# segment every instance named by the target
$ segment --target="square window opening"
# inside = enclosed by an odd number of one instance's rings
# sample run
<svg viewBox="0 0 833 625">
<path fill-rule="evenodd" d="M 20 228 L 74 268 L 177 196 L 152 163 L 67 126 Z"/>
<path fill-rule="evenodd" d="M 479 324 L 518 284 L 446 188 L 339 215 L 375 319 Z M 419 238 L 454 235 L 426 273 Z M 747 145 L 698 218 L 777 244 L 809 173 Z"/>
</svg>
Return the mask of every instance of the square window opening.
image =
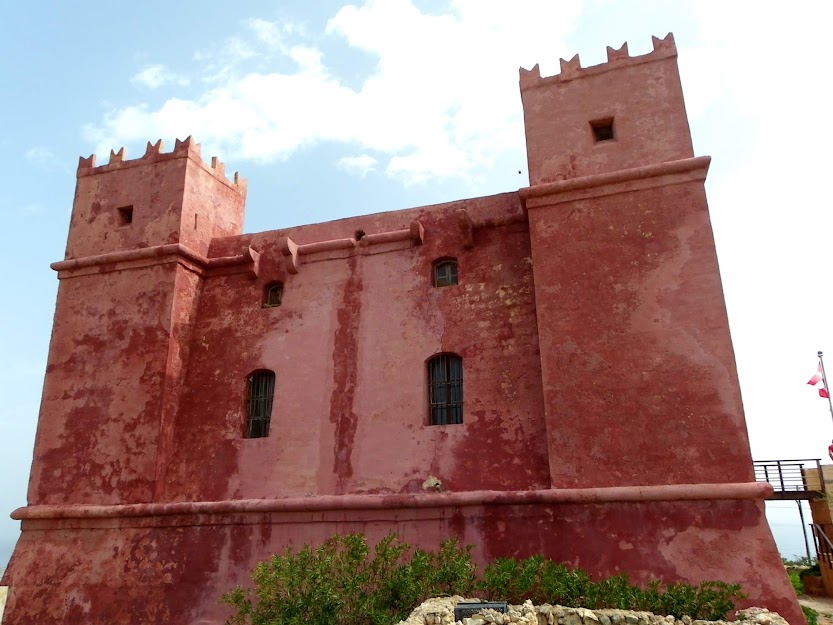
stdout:
<svg viewBox="0 0 833 625">
<path fill-rule="evenodd" d="M 133 208 L 132 204 L 127 206 L 119 207 L 117 211 L 119 219 L 119 225 L 123 226 L 131 224 L 133 220 Z"/>
<path fill-rule="evenodd" d="M 271 283 L 264 289 L 263 308 L 271 308 L 280 306 L 282 302 L 283 285 L 280 283 Z"/>
<path fill-rule="evenodd" d="M 444 287 L 458 285 L 458 269 L 457 262 L 453 260 L 445 260 L 435 264 L 433 272 L 433 286 L 438 287 Z"/>
<path fill-rule="evenodd" d="M 614 132 L 613 117 L 591 121 L 590 124 L 593 134 L 594 139 L 596 143 L 614 140 L 615 137 Z"/>
</svg>

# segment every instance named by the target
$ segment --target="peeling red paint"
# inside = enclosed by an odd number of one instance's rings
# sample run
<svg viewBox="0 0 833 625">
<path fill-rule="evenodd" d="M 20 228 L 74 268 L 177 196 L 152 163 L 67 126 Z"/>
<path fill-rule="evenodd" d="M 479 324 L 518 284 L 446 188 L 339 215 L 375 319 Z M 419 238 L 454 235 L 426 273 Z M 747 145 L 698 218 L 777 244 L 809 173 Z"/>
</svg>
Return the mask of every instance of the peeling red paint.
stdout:
<svg viewBox="0 0 833 625">
<path fill-rule="evenodd" d="M 43 606 L 49 606 L 56 587 L 75 589 L 75 594 L 92 602 L 92 612 L 113 625 L 150 622 L 189 623 L 222 623 L 230 612 L 215 599 L 237 584 L 249 585 L 248 573 L 265 554 L 278 552 L 287 544 L 317 543 L 335 533 L 364 532 L 372 543 L 380 539 L 394 523 L 404 540 L 434 550 L 442 538 L 455 537 L 474 546 L 473 556 L 480 565 L 492 557 L 539 554 L 583 568 L 597 579 L 624 571 L 637 583 L 659 576 L 668 582 L 681 580 L 730 579 L 741 569 L 745 571 L 744 586 L 753 594 L 743 605 L 764 601 L 769 608 L 790 616 L 794 610 L 788 587 L 759 565 L 777 556 L 758 501 L 724 501 L 720 502 L 630 503 L 598 505 L 574 504 L 472 508 L 375 511 L 371 513 L 311 513 L 293 516 L 237 517 L 230 523 L 191 527 L 148 528 L 132 527 L 25 532 L 23 545 L 33 557 L 49 558 L 55 567 L 28 570 L 25 578 L 13 561 L 6 580 L 11 586 L 10 605 L 21 620 L 12 622 L 43 622 Z M 32 596 L 45 602 L 17 605 L 17 596 Z M 103 571 L 118 575 L 120 586 L 107 583 Z M 689 562 L 704 562 L 702 569 L 686 570 Z M 83 560 L 93 554 L 91 565 L 103 568 L 91 571 Z"/>
<path fill-rule="evenodd" d="M 330 421 L 335 424 L 333 471 L 337 477 L 336 493 L 341 494 L 345 493 L 345 480 L 353 476 L 352 458 L 353 445 L 358 423 L 358 417 L 353 408 L 357 382 L 357 374 L 359 355 L 358 333 L 361 310 L 361 301 L 362 281 L 357 257 L 352 256 L 347 259 L 349 277 L 345 283 L 341 303 L 336 314 L 337 320 L 332 359 L 334 386 L 330 400 Z"/>
</svg>

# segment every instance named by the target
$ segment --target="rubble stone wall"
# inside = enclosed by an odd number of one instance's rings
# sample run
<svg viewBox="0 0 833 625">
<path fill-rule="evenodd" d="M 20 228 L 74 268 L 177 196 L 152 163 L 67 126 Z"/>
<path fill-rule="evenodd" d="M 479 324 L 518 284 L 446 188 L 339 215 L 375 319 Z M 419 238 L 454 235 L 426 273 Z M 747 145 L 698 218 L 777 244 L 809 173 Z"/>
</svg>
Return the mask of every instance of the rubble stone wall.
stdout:
<svg viewBox="0 0 833 625">
<path fill-rule="evenodd" d="M 679 619 L 672 615 L 663 616 L 648 612 L 613 609 L 592 610 L 545 604 L 536 606 L 529 600 L 522 605 L 511 605 L 505 614 L 488 609 L 456 623 L 463 625 L 642 625 L 714 625 L 726 623 L 726 621 L 710 621 L 693 619 L 686 615 Z M 415 609 L 407 619 L 398 625 L 454 625 L 454 608 L 459 602 L 480 600 L 455 596 L 429 599 Z M 753 607 L 735 612 L 735 621 L 745 621 L 752 625 L 790 625 L 787 621 L 778 614 L 762 608 Z"/>
</svg>

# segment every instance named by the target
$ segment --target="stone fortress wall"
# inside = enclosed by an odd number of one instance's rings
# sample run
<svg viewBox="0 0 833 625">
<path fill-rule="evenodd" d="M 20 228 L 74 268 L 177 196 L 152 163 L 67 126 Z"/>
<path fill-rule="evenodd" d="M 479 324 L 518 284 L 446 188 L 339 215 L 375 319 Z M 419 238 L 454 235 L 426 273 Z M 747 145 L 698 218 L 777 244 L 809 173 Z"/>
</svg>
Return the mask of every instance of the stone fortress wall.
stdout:
<svg viewBox="0 0 833 625">
<path fill-rule="evenodd" d="M 236 175 L 228 179 L 219 160 L 203 161 L 196 141 L 178 141 L 171 153 L 152 143 L 138 160 L 113 151 L 108 165 L 81 158 L 65 257 L 52 265 L 60 280 L 27 504 L 13 513 L 23 530 L 2 583 L 10 587 L 6 623 L 222 623 L 229 613 L 216 599 L 237 584 L 245 584 L 255 563 L 289 544 L 318 543 L 336 533 L 361 532 L 372 542 L 395 529 L 406 542 L 432 549 L 448 535 L 473 546 L 476 561 L 540 553 L 602 577 L 626 571 L 633 580 L 700 581 L 712 578 L 743 585 L 751 604 L 775 609 L 796 625 L 804 622 L 763 514 L 767 487 L 755 481 L 704 186 L 710 159 L 693 153 L 672 35 L 642 56 L 609 48 L 607 63 L 584 69 L 576 56 L 553 78 L 520 70 L 531 186 L 514 192 L 252 234 L 242 232 L 247 183 Z M 430 415 L 428 361 L 449 353 L 462 362 L 462 423 L 434 424 Z M 247 437 L 248 381 L 258 370 L 275 373 L 269 436 Z M 436 263 L 451 259 L 457 263 L 458 283 L 438 288 L 431 279 Z M 264 306 L 264 292 L 277 283 L 283 288 L 280 306 Z M 440 487 L 422 490 L 430 475 Z"/>
</svg>

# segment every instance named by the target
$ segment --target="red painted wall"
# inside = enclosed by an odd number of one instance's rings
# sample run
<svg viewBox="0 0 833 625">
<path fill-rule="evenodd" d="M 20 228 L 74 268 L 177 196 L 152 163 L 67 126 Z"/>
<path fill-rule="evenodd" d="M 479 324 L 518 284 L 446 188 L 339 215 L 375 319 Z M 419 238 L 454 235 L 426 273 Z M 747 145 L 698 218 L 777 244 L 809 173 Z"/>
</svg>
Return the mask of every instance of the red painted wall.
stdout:
<svg viewBox="0 0 833 625">
<path fill-rule="evenodd" d="M 552 484 L 562 487 L 753 481 L 752 466 L 729 331 L 702 182 L 692 181 L 529 208 L 536 273 L 536 305 L 541 327 L 541 347 L 547 422 L 550 426 Z"/>
<path fill-rule="evenodd" d="M 149 145 L 146 156 L 129 162 L 117 154 L 102 168 L 82 158 L 65 260 L 53 265 L 61 278 L 27 506 L 13 513 L 24 529 L 3 581 L 11 589 L 4 623 L 221 623 L 228 614 L 216 598 L 247 578 L 253 564 L 289 543 L 319 542 L 336 532 L 363 531 L 373 540 L 393 530 L 426 549 L 451 535 L 473 545 L 479 563 L 496 556 L 542 553 L 602 576 L 625 571 L 635 579 L 742 582 L 751 603 L 771 607 L 798 625 L 804 622 L 762 513 L 766 488 L 755 484 L 704 190 L 709 158 L 693 158 L 671 37 L 643 58 L 612 50 L 610 64 L 582 70 L 575 58 L 553 79 L 521 71 L 532 187 L 513 193 L 255 234 L 241 234 L 246 182 L 226 180 L 221 163 L 204 164 L 193 141 L 179 142 L 171 154 Z M 464 423 L 428 426 L 427 359 L 449 351 L 464 358 Z M 262 368 L 276 372 L 270 436 L 245 439 L 247 376 Z M 459 262 L 459 285 L 433 288 L 432 263 L 448 256 Z M 599 116 L 613 117 L 614 140 L 597 142 L 590 123 Z M 282 305 L 262 308 L 263 288 L 277 280 L 284 284 Z M 420 486 L 431 475 L 442 481 L 442 492 L 425 493 Z M 133 206 L 133 223 L 120 222 L 124 206 Z"/>
<path fill-rule="evenodd" d="M 416 510 L 341 511 L 285 514 L 230 515 L 201 521 L 206 525 L 177 527 L 174 520 L 159 516 L 150 524 L 112 520 L 65 522 L 60 530 L 52 523 L 31 522 L 31 531 L 24 532 L 6 579 L 12 590 L 6 616 L 10 623 L 81 623 L 117 625 L 156 623 L 223 623 L 231 611 L 216 601 L 237 584 L 249 585 L 249 573 L 258 561 L 290 544 L 317 543 L 334 533 L 363 532 L 373 543 L 394 527 L 409 542 L 434 548 L 443 537 L 456 536 L 463 542 L 477 545 L 473 555 L 481 563 L 488 558 L 540 552 L 573 565 L 580 565 L 596 576 L 627 572 L 635 582 L 661 576 L 665 580 L 735 579 L 739 570 L 744 572 L 743 582 L 757 605 L 764 596 L 766 605 L 796 622 L 795 593 L 763 564 L 776 556 L 761 503 L 748 502 L 626 503 L 601 505 L 513 506 L 458 508 L 439 507 Z M 50 566 L 22 567 L 23 554 L 27 560 L 48 562 Z"/>
<path fill-rule="evenodd" d="M 498 216 L 524 219 L 516 194 L 499 196 L 218 241 L 216 253 L 225 254 L 248 244 L 262 252 L 261 274 L 255 281 L 239 274 L 208 280 L 201 293 L 186 387 L 177 427 L 193 435 L 175 437 L 163 497 L 167 501 L 353 493 L 416 493 L 429 474 L 437 476 L 449 490 L 546 488 L 550 482 L 543 420 L 540 367 L 528 230 L 522 222 L 477 231 L 478 244 L 468 250 L 461 248 L 454 210 L 465 207 L 476 223 Z M 358 229 L 371 233 L 401 229 L 418 217 L 426 228 L 425 244 L 379 254 L 374 248 L 347 258 L 324 254 L 302 264 L 297 276 L 286 273 L 276 244 L 287 233 L 300 244 L 350 236 Z M 426 359 L 440 352 L 455 352 L 464 358 L 465 426 L 428 426 Z M 244 440 L 246 376 L 262 368 L 275 371 L 277 380 L 270 437 Z M 431 287 L 432 261 L 448 255 L 458 258 L 460 282 L 456 287 Z M 284 281 L 283 303 L 279 308 L 261 308 L 262 289 L 273 280 Z"/>
</svg>

